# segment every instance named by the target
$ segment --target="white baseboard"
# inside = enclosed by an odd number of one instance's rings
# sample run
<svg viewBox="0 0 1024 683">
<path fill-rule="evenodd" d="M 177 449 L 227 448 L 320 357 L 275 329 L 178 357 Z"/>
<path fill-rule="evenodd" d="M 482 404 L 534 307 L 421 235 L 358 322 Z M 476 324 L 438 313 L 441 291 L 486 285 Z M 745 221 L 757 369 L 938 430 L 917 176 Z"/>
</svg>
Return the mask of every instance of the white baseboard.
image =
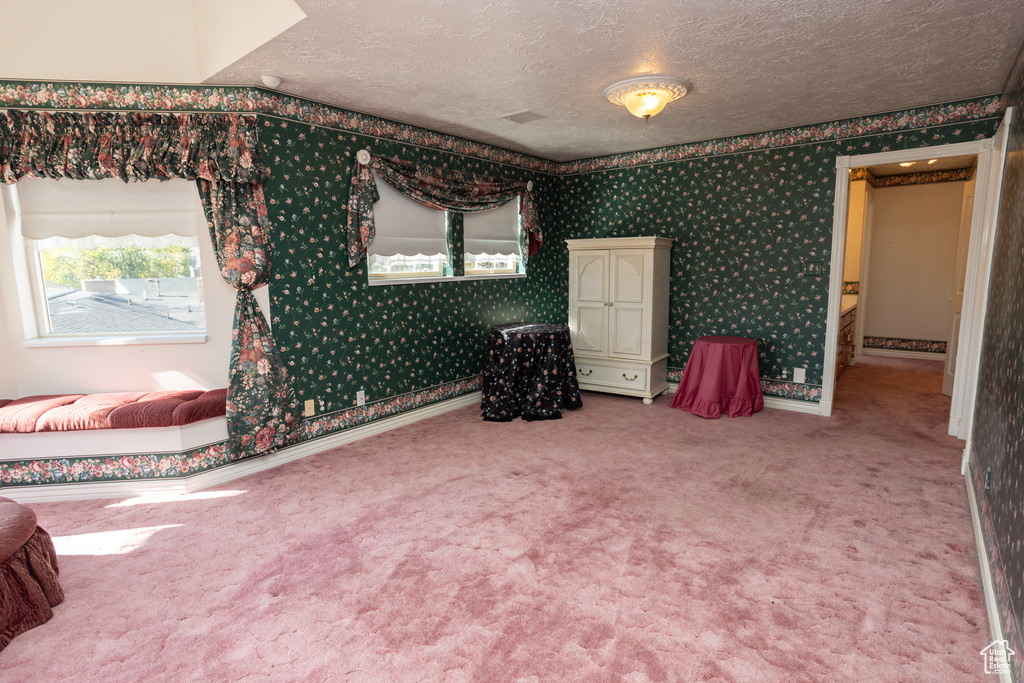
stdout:
<svg viewBox="0 0 1024 683">
<path fill-rule="evenodd" d="M 997 599 L 995 593 L 990 561 L 981 524 L 979 506 L 969 473 L 965 473 L 965 480 L 978 556 L 982 582 L 983 591 L 988 619 L 991 642 L 1005 640 Z M 999 683 L 1014 683 L 1009 672 L 999 673 Z"/>
<path fill-rule="evenodd" d="M 779 397 L 765 396 L 763 399 L 766 408 L 771 408 L 818 415 L 823 414 L 823 404 Z"/>
<path fill-rule="evenodd" d="M 819 403 L 798 400 L 779 397 L 765 396 L 763 398 L 765 407 L 775 409 L 785 410 L 810 414 L 822 414 L 821 407 Z M 669 396 L 673 396 L 678 388 L 678 383 L 669 383 L 667 393 Z"/>
<path fill-rule="evenodd" d="M 150 480 L 139 480 L 108 482 L 91 482 L 0 488 L 0 495 L 25 504 L 34 503 L 135 497 L 156 494 L 187 494 L 266 470 L 342 445 L 378 434 L 462 407 L 481 403 L 481 392 L 477 391 L 336 433 L 309 440 L 268 455 L 239 461 L 208 471 L 185 477 Z"/>
<path fill-rule="evenodd" d="M 946 358 L 946 353 L 934 353 L 894 349 L 885 349 L 864 347 L 859 355 L 907 358 L 945 362 Z"/>
<path fill-rule="evenodd" d="M 958 436 L 961 421 L 960 417 L 950 417 L 948 424 L 947 435 Z"/>
</svg>

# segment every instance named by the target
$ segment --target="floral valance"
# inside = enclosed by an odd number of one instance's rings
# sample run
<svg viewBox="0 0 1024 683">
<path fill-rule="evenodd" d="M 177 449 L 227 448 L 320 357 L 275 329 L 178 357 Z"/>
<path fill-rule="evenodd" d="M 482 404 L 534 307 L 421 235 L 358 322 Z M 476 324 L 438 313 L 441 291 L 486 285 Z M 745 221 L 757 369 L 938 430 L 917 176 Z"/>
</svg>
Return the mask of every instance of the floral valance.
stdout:
<svg viewBox="0 0 1024 683">
<path fill-rule="evenodd" d="M 269 282 L 272 274 L 270 227 L 262 185 L 271 173 L 259 154 L 256 118 L 237 115 L 126 113 L 113 112 L 75 113 L 31 111 L 0 111 L 0 181 L 11 185 L 23 177 L 84 180 L 118 178 L 126 182 L 177 178 L 196 181 L 223 279 L 237 290 L 227 401 L 228 432 L 233 451 L 241 457 L 266 453 L 297 441 L 300 417 L 291 380 L 276 351 L 276 344 L 251 291 Z"/>
<path fill-rule="evenodd" d="M 236 115 L 133 113 L 111 112 L 80 113 L 9 110 L 0 114 L 0 181 L 10 185 L 22 177 L 85 179 L 119 178 L 126 181 L 177 178 L 262 184 L 271 172 L 260 156 L 257 144 L 257 123 L 255 117 Z"/>
<path fill-rule="evenodd" d="M 414 200 L 431 208 L 466 213 L 488 211 L 519 197 L 522 223 L 528 238 L 528 255 L 533 255 L 540 247 L 542 238 L 532 194 L 532 181 L 513 181 L 472 174 L 467 172 L 374 155 L 365 150 L 359 150 L 353 170 L 346 236 L 350 267 L 355 267 L 365 256 L 367 247 L 372 243 L 374 236 L 373 204 L 380 199 L 373 176 L 374 172 L 399 191 Z"/>
</svg>

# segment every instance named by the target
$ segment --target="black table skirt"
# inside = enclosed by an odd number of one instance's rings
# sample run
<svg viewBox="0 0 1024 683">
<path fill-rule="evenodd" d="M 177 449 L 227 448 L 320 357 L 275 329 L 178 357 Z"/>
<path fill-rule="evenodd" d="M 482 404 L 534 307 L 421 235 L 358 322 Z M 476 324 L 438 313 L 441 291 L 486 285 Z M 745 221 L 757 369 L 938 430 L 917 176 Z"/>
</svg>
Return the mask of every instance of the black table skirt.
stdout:
<svg viewBox="0 0 1024 683">
<path fill-rule="evenodd" d="M 563 324 L 533 323 L 510 323 L 491 328 L 483 375 L 481 407 L 484 421 L 510 421 L 521 416 L 524 420 L 561 419 L 563 409 L 575 409 L 582 406 L 568 326 Z"/>
</svg>

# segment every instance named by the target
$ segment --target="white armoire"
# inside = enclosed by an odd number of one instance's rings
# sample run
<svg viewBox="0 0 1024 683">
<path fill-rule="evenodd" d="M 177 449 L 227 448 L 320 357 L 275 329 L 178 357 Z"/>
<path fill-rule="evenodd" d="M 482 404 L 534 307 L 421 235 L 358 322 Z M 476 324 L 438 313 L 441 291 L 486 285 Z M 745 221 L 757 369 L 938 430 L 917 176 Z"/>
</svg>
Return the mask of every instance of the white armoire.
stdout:
<svg viewBox="0 0 1024 683">
<path fill-rule="evenodd" d="M 653 398 L 667 389 L 668 323 L 671 239 L 659 237 L 626 237 L 622 238 L 566 239 L 570 256 L 569 297 L 569 323 L 580 389 L 615 393 L 643 398 L 646 404 L 653 403 Z"/>
</svg>

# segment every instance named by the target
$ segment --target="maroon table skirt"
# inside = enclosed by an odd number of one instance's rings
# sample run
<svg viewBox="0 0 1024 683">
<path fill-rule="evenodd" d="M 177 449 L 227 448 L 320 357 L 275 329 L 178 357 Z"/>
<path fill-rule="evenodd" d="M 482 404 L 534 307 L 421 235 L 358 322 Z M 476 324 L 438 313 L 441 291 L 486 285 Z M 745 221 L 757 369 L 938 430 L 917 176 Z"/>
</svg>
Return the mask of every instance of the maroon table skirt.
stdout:
<svg viewBox="0 0 1024 683">
<path fill-rule="evenodd" d="M 13 637 L 45 622 L 53 616 L 52 607 L 63 601 L 63 593 L 57 579 L 58 567 L 53 544 L 47 532 L 36 525 L 36 517 L 32 510 L 9 499 L 0 497 L 0 650 L 4 649 Z"/>
<path fill-rule="evenodd" d="M 722 412 L 731 417 L 748 416 L 763 409 L 764 404 L 760 384 L 757 340 L 749 338 L 728 336 L 705 336 L 697 339 L 684 371 L 671 405 L 706 418 L 718 418 Z"/>
</svg>

